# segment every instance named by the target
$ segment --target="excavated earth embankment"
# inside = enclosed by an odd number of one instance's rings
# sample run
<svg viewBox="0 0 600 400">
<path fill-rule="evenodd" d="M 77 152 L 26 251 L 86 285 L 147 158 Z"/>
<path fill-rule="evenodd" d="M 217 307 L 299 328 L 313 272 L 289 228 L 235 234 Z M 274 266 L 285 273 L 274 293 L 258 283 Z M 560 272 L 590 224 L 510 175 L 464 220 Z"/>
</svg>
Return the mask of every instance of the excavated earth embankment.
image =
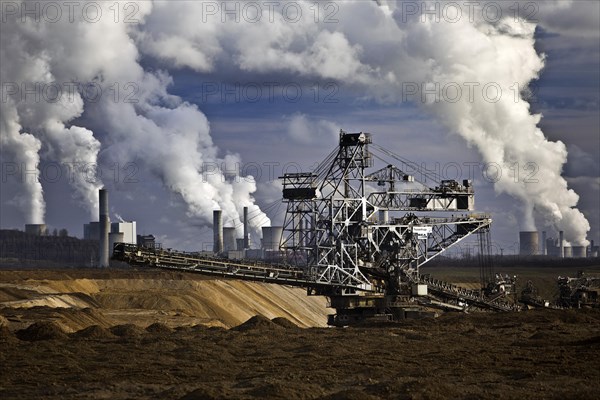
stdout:
<svg viewBox="0 0 600 400">
<path fill-rule="evenodd" d="M 446 314 L 436 319 L 408 320 L 402 323 L 341 329 L 320 328 L 325 321 L 325 299 L 306 296 L 303 290 L 272 285 L 208 279 L 193 275 L 148 271 L 64 271 L 0 271 L 0 399 L 284 399 L 597 399 L 600 392 L 600 309 L 537 310 L 515 313 Z"/>
<path fill-rule="evenodd" d="M 111 271 L 77 270 L 58 271 L 53 274 L 46 270 L 34 271 L 0 271 L 0 315 L 8 320 L 11 329 L 20 329 L 37 320 L 51 320 L 69 333 L 94 325 L 105 327 L 121 324 L 133 324 L 144 327 L 156 322 L 172 327 L 201 324 L 229 328 L 240 324 L 255 315 L 263 315 L 269 318 L 283 317 L 302 327 L 324 327 L 327 317 L 326 300 L 321 297 L 309 297 L 303 289 L 277 285 L 242 281 L 209 279 L 199 276 L 158 271 L 137 271 L 115 270 Z"/>
</svg>

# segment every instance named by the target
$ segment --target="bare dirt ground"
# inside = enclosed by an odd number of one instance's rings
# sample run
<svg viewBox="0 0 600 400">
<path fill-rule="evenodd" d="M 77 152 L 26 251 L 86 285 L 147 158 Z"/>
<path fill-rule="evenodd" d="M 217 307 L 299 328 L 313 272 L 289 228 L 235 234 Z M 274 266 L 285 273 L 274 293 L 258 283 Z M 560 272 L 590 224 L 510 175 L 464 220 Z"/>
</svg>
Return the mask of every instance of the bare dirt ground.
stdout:
<svg viewBox="0 0 600 400">
<path fill-rule="evenodd" d="M 265 289 L 261 286 L 236 290 L 254 302 L 244 313 L 263 307 L 268 317 L 254 317 L 229 329 L 215 325 L 226 325 L 239 301 L 234 299 L 208 312 L 197 293 L 211 280 L 158 272 L 19 271 L 0 273 L 0 399 L 52 398 L 57 399 L 120 399 L 143 398 L 169 399 L 268 398 L 293 399 L 437 399 L 459 398 L 470 399 L 597 399 L 600 392 L 600 310 L 531 311 L 515 313 L 446 314 L 438 318 L 383 326 L 338 329 L 322 328 L 298 328 L 299 320 L 315 318 L 318 311 L 300 312 L 304 308 L 318 305 L 309 303 L 292 307 L 299 289 L 282 288 L 292 292 L 267 292 L 269 299 L 260 299 Z M 196 305 L 187 307 L 175 299 L 165 300 L 178 293 Z M 279 306 L 279 297 L 290 304 L 286 310 Z M 28 308 L 35 301 L 57 301 Z M 127 324 L 127 313 L 112 312 L 131 312 L 133 324 Z M 213 327 L 196 324 L 203 320 Z M 179 317 L 171 307 L 179 307 Z"/>
</svg>

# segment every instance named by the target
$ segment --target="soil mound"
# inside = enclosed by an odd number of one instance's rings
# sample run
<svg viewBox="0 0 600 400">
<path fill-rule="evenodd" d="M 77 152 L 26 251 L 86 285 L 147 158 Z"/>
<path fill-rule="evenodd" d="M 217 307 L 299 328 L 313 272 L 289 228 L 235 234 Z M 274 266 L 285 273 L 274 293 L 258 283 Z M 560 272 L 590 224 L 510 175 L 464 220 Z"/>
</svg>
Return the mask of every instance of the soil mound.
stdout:
<svg viewBox="0 0 600 400">
<path fill-rule="evenodd" d="M 116 337 L 110 331 L 98 325 L 93 325 L 78 331 L 71 335 L 76 338 L 89 339 L 108 339 Z"/>
<path fill-rule="evenodd" d="M 595 345 L 600 345 L 600 336 L 596 336 L 588 338 L 571 343 L 574 345 L 588 346 Z"/>
<path fill-rule="evenodd" d="M 37 322 L 24 329 L 20 330 L 16 332 L 16 336 L 21 340 L 30 341 L 49 340 L 62 339 L 67 339 L 67 336 L 60 326 L 59 326 L 53 322 L 47 321 Z"/>
<path fill-rule="evenodd" d="M 110 332 L 114 335 L 119 337 L 123 337 L 128 338 L 141 336 L 145 332 L 140 328 L 133 324 L 125 324 L 121 325 L 117 325 L 110 328 Z"/>
<path fill-rule="evenodd" d="M 217 400 L 225 398 L 233 398 L 232 392 L 226 389 L 218 390 L 210 388 L 199 388 L 179 398 L 179 400 Z"/>
<path fill-rule="evenodd" d="M 299 329 L 299 327 L 295 324 L 289 320 L 283 317 L 276 317 L 271 320 L 274 324 L 278 325 L 286 329 Z"/>
<path fill-rule="evenodd" d="M 258 330 L 279 330 L 284 329 L 280 326 L 269 319 L 261 315 L 257 315 L 252 317 L 248 320 L 242 324 L 231 329 L 237 331 L 244 332 Z"/>
<path fill-rule="evenodd" d="M 13 334 L 6 325 L 0 325 L 0 342 L 7 342 L 15 340 L 15 336 Z"/>
<path fill-rule="evenodd" d="M 146 329 L 147 332 L 161 334 L 169 334 L 173 332 L 173 330 L 164 324 L 156 322 L 148 326 Z"/>
<path fill-rule="evenodd" d="M 376 397 L 364 392 L 364 391 L 356 389 L 348 389 L 342 391 L 325 396 L 321 397 L 320 400 L 370 400 L 372 399 L 375 400 L 380 398 Z"/>
</svg>

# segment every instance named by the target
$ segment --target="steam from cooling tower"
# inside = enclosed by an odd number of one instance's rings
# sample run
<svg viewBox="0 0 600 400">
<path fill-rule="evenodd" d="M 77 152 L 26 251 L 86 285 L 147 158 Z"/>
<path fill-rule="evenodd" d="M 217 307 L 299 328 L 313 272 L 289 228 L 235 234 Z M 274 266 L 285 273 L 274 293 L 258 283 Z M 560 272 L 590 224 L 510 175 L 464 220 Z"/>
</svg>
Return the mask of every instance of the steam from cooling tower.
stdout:
<svg viewBox="0 0 600 400">
<path fill-rule="evenodd" d="M 399 24 L 409 32 L 408 37 L 424 39 L 417 55 L 426 64 L 430 64 L 424 79 L 432 88 L 435 84 L 450 85 L 454 82 L 474 82 L 484 90 L 472 102 L 468 95 L 462 95 L 458 101 L 441 100 L 437 102 L 430 95 L 424 106 L 453 131 L 461 135 L 468 144 L 477 148 L 488 166 L 493 166 L 496 192 L 507 193 L 521 201 L 523 209 L 523 229 L 535 230 L 535 215 L 542 219 L 543 223 L 564 231 L 567 241 L 587 246 L 586 236 L 591 227 L 583 214 L 576 207 L 579 197 L 573 190 L 568 189 L 566 180 L 561 176 L 562 169 L 567 160 L 567 152 L 564 143 L 548 141 L 538 126 L 542 115 L 530 114 L 530 105 L 519 91 L 524 90 L 531 81 L 537 78 L 544 65 L 544 56 L 536 53 L 534 46 L 534 24 L 507 17 L 497 24 L 491 24 L 481 20 L 471 24 L 466 18 L 454 24 L 411 22 Z M 469 45 L 464 45 L 462 38 L 468 38 Z"/>
<path fill-rule="evenodd" d="M 86 178 L 94 175 L 100 143 L 90 130 L 73 124 L 73 120 L 83 114 L 84 102 L 80 93 L 74 90 L 62 92 L 66 87 L 59 88 L 60 83 L 72 83 L 73 79 L 96 73 L 97 69 L 85 70 L 92 66 L 64 55 L 65 50 L 78 39 L 73 36 L 80 36 L 82 30 L 79 25 L 74 24 L 69 35 L 63 24 L 46 23 L 29 19 L 24 23 L 19 16 L 11 15 L 4 6 L 0 28 L 0 58 L 2 62 L 0 77 L 2 84 L 2 100 L 0 104 L 0 130 L 2 159 L 14 163 L 20 169 L 21 181 L 19 198 L 26 221 L 40 223 L 44 221 L 45 207 L 39 169 L 40 158 L 58 163 L 70 169 L 68 180 L 74 190 L 74 196 L 89 212 L 91 218 L 98 216 L 98 200 L 97 191 L 102 185 L 100 181 Z M 84 174 L 81 170 L 82 166 L 88 169 Z"/>
<path fill-rule="evenodd" d="M 535 230 L 536 217 L 546 226 L 565 231 L 566 241 L 586 245 L 586 235 L 590 228 L 588 221 L 576 207 L 579 197 L 560 175 L 567 158 L 566 145 L 547 140 L 538 125 L 542 116 L 532 114 L 525 93 L 532 80 L 537 79 L 544 66 L 544 56 L 536 53 L 534 34 L 536 25 L 521 15 L 516 19 L 510 2 L 393 2 L 380 0 L 371 2 L 337 2 L 336 24 L 315 23 L 312 2 L 302 1 L 294 2 L 302 8 L 302 18 L 292 23 L 286 22 L 284 6 L 274 6 L 274 18 L 264 18 L 254 23 L 223 23 L 220 13 L 200 24 L 190 16 L 202 14 L 201 5 L 190 2 L 156 3 L 162 18 L 149 18 L 139 44 L 147 53 L 178 67 L 186 67 L 202 73 L 237 67 L 239 71 L 261 74 L 277 73 L 310 79 L 333 80 L 356 90 L 359 96 L 369 96 L 383 103 L 411 101 L 421 105 L 452 131 L 477 148 L 486 164 L 499 172 L 495 188 L 498 193 L 507 193 L 522 203 L 522 230 Z M 557 12 L 572 5 L 567 2 L 539 2 L 539 14 Z M 447 5 L 460 8 L 460 17 L 453 19 L 455 14 L 441 14 Z M 490 18 L 488 4 L 500 15 L 497 19 Z M 164 20 L 178 20 L 165 30 Z M 177 43 L 181 51 L 173 52 L 171 43 Z M 414 86 L 418 87 L 415 95 L 409 96 Z M 356 24 L 356 15 L 360 15 L 361 23 Z M 432 91 L 437 94 L 432 96 L 424 94 Z M 511 175 L 511 171 L 518 171 L 518 176 Z"/>
<path fill-rule="evenodd" d="M 45 206 L 38 168 L 40 158 L 61 164 L 88 167 L 84 174 L 79 170 L 69 175 L 75 195 L 94 217 L 98 214 L 97 190 L 103 185 L 99 179 L 88 179 L 98 161 L 100 142 L 91 130 L 75 124 L 81 116 L 90 126 L 101 127 L 105 144 L 115 144 L 106 156 L 111 165 L 123 165 L 131 161 L 149 160 L 144 166 L 163 181 L 164 186 L 181 197 L 187 206 L 187 213 L 209 225 L 212 219 L 212 209 L 221 208 L 225 220 L 239 220 L 242 207 L 249 207 L 253 215 L 261 215 L 251 228 L 260 233 L 259 223 L 271 223 L 257 206 L 252 195 L 256 190 L 256 184 L 252 176 L 241 176 L 236 167 L 242 163 L 236 154 L 219 155 L 220 151 L 213 143 L 207 119 L 197 107 L 169 94 L 166 89 L 173 81 L 165 72 L 147 72 L 138 62 L 141 56 L 134 41 L 135 37 L 143 38 L 142 25 L 154 7 L 152 2 L 136 2 L 135 19 L 140 24 L 128 24 L 122 17 L 115 21 L 113 4 L 101 2 L 90 2 L 102 17 L 93 22 L 79 18 L 72 20 L 65 17 L 51 23 L 34 15 L 21 17 L 21 12 L 3 14 L 0 36 L 1 78 L 5 98 L 0 105 L 0 133 L 3 160 L 12 161 L 27 168 L 29 179 L 21 183 L 17 196 L 27 223 L 44 223 Z M 38 93 L 48 87 L 56 98 L 51 101 L 37 95 L 25 96 L 21 90 L 26 87 L 37 87 Z M 83 93 L 87 85 L 102 94 L 91 101 Z M 15 2 L 16 9 L 32 6 Z"/>
<path fill-rule="evenodd" d="M 145 71 L 139 60 L 149 58 L 173 68 L 186 68 L 206 75 L 216 71 L 236 77 L 243 72 L 257 76 L 279 75 L 307 81 L 341 82 L 361 97 L 371 97 L 382 103 L 415 102 L 480 152 L 483 161 L 503 172 L 495 184 L 496 191 L 514 196 L 523 206 L 523 230 L 533 231 L 536 220 L 565 233 L 565 242 L 585 246 L 589 223 L 576 207 L 579 197 L 560 175 L 568 156 L 564 143 L 548 141 L 538 126 L 542 115 L 532 115 L 528 101 L 522 93 L 544 68 L 544 56 L 535 52 L 535 24 L 514 16 L 511 2 L 494 2 L 504 16 L 493 21 L 484 17 L 485 2 L 472 6 L 472 14 L 458 2 L 449 2 L 462 8 L 462 17 L 450 22 L 430 14 L 422 18 L 421 11 L 443 6 L 447 2 L 388 2 L 384 0 L 336 2 L 335 25 L 322 17 L 316 22 L 313 1 L 297 0 L 294 4 L 301 8 L 300 18 L 292 23 L 284 1 L 264 11 L 259 21 L 235 21 L 220 14 L 206 15 L 206 2 L 137 2 L 136 25 L 106 17 L 94 23 L 64 18 L 54 24 L 27 18 L 22 24 L 20 13 L 3 15 L 0 34 L 1 82 L 71 82 L 76 79 L 96 84 L 105 93 L 114 93 L 114 84 L 135 83 L 135 103 L 125 101 L 129 92 L 122 90 L 117 98 L 106 94 L 93 102 L 86 101 L 78 90 L 72 102 L 28 102 L 12 94 L 0 106 L 0 124 L 3 156 L 36 167 L 41 157 L 67 161 L 96 162 L 99 148 L 98 136 L 88 128 L 75 125 L 80 117 L 103 130 L 103 144 L 114 143 L 107 155 L 113 162 L 152 160 L 144 165 L 185 202 L 188 215 L 211 225 L 213 209 L 222 209 L 224 221 L 239 221 L 244 206 L 250 209 L 252 227 L 260 237 L 258 224 L 271 225 L 252 197 L 257 187 L 252 177 L 242 177 L 235 167 L 241 161 L 238 155 L 223 155 L 211 140 L 209 121 L 196 106 L 168 93 L 172 80 L 166 72 Z M 23 210 L 30 223 L 43 223 L 44 207 L 42 186 L 34 181 L 22 184 Z M 73 182 L 73 188 L 91 211 L 97 208 L 92 195 L 101 183 Z M 115 15 L 111 2 L 93 2 L 107 17 Z M 568 7 L 571 3 L 539 2 L 540 14 L 554 7 Z M 409 96 L 412 85 L 418 85 L 416 94 Z M 422 96 L 431 89 L 435 94 Z"/>
</svg>

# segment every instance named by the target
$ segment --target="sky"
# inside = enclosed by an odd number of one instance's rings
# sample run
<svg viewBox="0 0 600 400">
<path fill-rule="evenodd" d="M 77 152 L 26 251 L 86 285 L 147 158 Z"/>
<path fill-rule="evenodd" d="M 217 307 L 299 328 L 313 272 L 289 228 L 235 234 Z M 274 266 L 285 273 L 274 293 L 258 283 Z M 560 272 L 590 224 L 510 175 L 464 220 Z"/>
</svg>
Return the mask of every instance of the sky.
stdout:
<svg viewBox="0 0 600 400">
<path fill-rule="evenodd" d="M 551 238 L 561 228 L 574 245 L 600 240 L 600 6 L 596 1 L 514 2 L 439 2 L 395 1 L 249 2 L 183 1 L 75 2 L 70 8 L 59 2 L 1 1 L 0 53 L 2 96 L 0 121 L 2 178 L 0 227 L 23 229 L 23 224 L 43 222 L 81 237 L 84 224 L 97 216 L 97 189 L 103 186 L 110 191 L 111 219 L 137 220 L 138 233 L 154 234 L 164 246 L 184 250 L 212 249 L 212 209 L 224 209 L 225 225 L 240 226 L 241 207 L 250 206 L 255 242 L 261 225 L 282 224 L 285 208 L 278 179 L 285 172 L 309 171 L 335 148 L 339 130 L 371 132 L 375 143 L 452 179 L 474 179 L 477 209 L 492 214 L 494 248 L 517 251 L 518 230 L 545 229 Z"/>
</svg>

